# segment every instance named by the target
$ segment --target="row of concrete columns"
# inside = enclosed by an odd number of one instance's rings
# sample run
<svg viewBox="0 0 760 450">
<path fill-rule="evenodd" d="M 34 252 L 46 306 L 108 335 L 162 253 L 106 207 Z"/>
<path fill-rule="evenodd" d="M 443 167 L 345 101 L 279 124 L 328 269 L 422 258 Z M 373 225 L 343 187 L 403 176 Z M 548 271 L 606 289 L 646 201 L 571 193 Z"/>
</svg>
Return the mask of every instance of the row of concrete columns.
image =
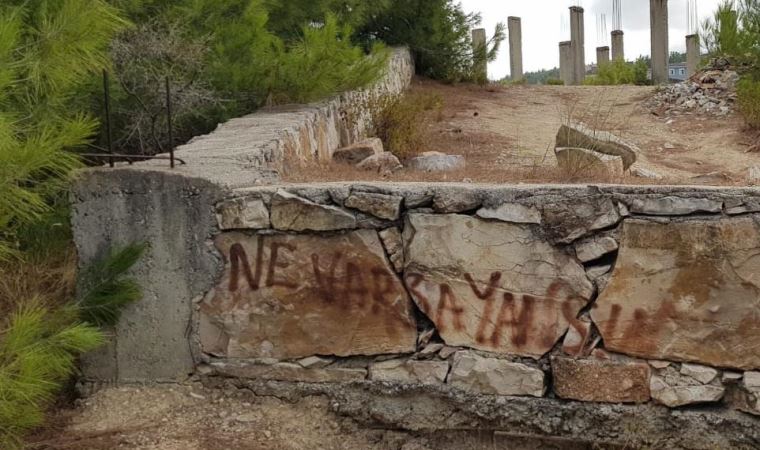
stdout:
<svg viewBox="0 0 760 450">
<path fill-rule="evenodd" d="M 584 8 L 574 5 L 570 10 L 571 40 L 559 43 L 560 59 L 560 77 L 566 85 L 578 85 L 583 83 L 586 71 L 585 56 L 585 39 Z M 656 84 L 668 83 L 669 77 L 668 4 L 668 0 L 650 0 L 652 81 Z M 508 24 L 510 59 L 510 73 L 513 81 L 519 81 L 523 78 L 522 32 L 520 17 L 508 17 Z M 614 30 L 611 34 L 611 47 L 603 46 L 596 49 L 597 66 L 616 60 L 625 60 L 624 35 L 623 30 Z M 695 73 L 699 65 L 700 53 L 699 39 L 697 35 L 690 35 L 686 37 L 687 55 L 687 69 L 689 76 Z M 486 44 L 486 29 L 475 29 L 472 33 L 473 45 L 476 51 L 485 52 Z M 485 55 L 481 55 L 482 61 L 475 69 L 478 76 L 487 79 L 487 65 L 484 59 Z"/>
</svg>

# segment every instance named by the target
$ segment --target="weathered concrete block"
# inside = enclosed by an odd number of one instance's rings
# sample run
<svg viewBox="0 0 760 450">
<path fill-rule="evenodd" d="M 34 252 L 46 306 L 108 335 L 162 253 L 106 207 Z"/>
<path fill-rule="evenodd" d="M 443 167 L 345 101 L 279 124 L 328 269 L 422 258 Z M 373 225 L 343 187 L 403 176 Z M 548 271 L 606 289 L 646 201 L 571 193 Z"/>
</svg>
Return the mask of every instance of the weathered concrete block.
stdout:
<svg viewBox="0 0 760 450">
<path fill-rule="evenodd" d="M 577 359 L 562 357 L 551 357 L 554 392 L 561 398 L 591 402 L 614 403 L 643 403 L 650 400 L 650 369 L 648 364 L 640 362 L 623 362 L 611 360 L 583 359 Z"/>
<path fill-rule="evenodd" d="M 224 233 L 215 242 L 227 261 L 223 276 L 212 294 L 201 305 L 201 344 L 204 351 L 229 358 L 256 358 L 265 357 L 281 359 L 299 358 L 314 355 L 330 355 L 345 356 L 414 352 L 417 334 L 410 301 L 402 284 L 387 261 L 377 233 L 371 230 L 362 230 L 335 236 L 292 235 L 250 236 L 239 233 Z"/>
<path fill-rule="evenodd" d="M 543 397 L 545 390 L 544 374 L 541 370 L 519 363 L 515 363 L 505 360 L 481 357 L 471 352 L 461 351 L 454 354 L 451 371 L 448 377 L 447 381 L 451 386 L 471 392 L 511 396 L 526 396 Z"/>
<path fill-rule="evenodd" d="M 561 125 L 557 135 L 555 147 L 562 148 L 581 148 L 604 154 L 621 157 L 623 161 L 624 170 L 628 170 L 636 161 L 637 155 L 641 151 L 634 144 L 627 142 L 611 133 L 604 131 L 592 129 L 584 124 L 578 123 L 570 123 Z"/>
</svg>

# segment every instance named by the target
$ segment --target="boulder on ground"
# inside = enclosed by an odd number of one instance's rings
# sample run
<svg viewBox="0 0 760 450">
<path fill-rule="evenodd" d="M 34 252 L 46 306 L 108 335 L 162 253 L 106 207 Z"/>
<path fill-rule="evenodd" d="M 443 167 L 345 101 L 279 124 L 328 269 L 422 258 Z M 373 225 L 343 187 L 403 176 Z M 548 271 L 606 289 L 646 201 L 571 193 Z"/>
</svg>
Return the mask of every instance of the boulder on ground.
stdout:
<svg viewBox="0 0 760 450">
<path fill-rule="evenodd" d="M 622 177 L 625 171 L 625 167 L 623 158 L 616 156 L 600 153 L 589 149 L 573 147 L 557 147 L 555 151 L 559 167 L 569 174 L 574 175 L 586 175 L 593 174 L 606 175 L 616 177 Z"/>
<path fill-rule="evenodd" d="M 396 156 L 389 152 L 383 152 L 383 153 L 372 155 L 361 161 L 356 167 L 362 170 L 372 171 L 382 173 L 392 173 L 404 168 Z"/>
<path fill-rule="evenodd" d="M 621 157 L 623 161 L 623 168 L 626 170 L 636 162 L 637 154 L 640 150 L 633 144 L 627 142 L 611 133 L 590 128 L 584 124 L 572 122 L 568 124 L 563 124 L 560 128 L 556 138 L 556 148 L 563 148 L 567 147 L 574 148 L 581 148 L 604 154 Z"/>
<path fill-rule="evenodd" d="M 360 142 L 338 149 L 332 155 L 333 160 L 337 162 L 355 165 L 374 155 L 379 155 L 384 152 L 383 143 L 379 138 L 370 138 Z"/>
<path fill-rule="evenodd" d="M 420 171 L 433 172 L 452 171 L 465 168 L 465 158 L 461 155 L 449 155 L 438 152 L 426 152 L 421 155 L 410 159 L 408 164 L 411 169 Z"/>
</svg>

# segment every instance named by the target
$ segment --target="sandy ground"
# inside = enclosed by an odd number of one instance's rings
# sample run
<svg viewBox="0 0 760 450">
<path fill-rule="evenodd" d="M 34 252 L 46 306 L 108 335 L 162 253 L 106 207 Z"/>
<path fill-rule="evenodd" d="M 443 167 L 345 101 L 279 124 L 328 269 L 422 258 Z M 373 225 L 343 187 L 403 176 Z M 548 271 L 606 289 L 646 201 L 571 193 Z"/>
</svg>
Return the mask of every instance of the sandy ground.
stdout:
<svg viewBox="0 0 760 450">
<path fill-rule="evenodd" d="M 655 92 L 654 87 L 620 86 L 599 87 L 593 86 L 495 86 L 449 85 L 418 79 L 413 84 L 412 91 L 439 95 L 444 101 L 443 112 L 425 123 L 426 146 L 418 151 L 440 151 L 445 153 L 466 155 L 467 169 L 449 174 L 423 174 L 405 170 L 391 176 L 388 180 L 408 181 L 543 182 L 547 181 L 566 182 L 605 181 L 639 184 L 653 181 L 632 177 L 615 180 L 569 179 L 557 169 L 553 148 L 558 127 L 570 119 L 582 121 L 601 130 L 611 131 L 639 146 L 642 150 L 637 166 L 658 172 L 666 178 L 658 183 L 699 184 L 747 184 L 748 167 L 760 165 L 760 153 L 747 153 L 753 139 L 745 131 L 741 117 L 736 114 L 723 118 L 686 115 L 671 118 L 657 117 L 641 104 Z M 289 176 L 290 181 L 376 179 L 376 176 L 352 169 L 333 167 L 328 170 L 307 168 Z"/>
<path fill-rule="evenodd" d="M 466 433 L 460 431 L 444 432 L 428 435 L 417 435 L 395 430 L 362 428 L 349 418 L 338 416 L 330 411 L 328 399 L 320 397 L 306 397 L 294 404 L 271 397 L 257 397 L 247 391 L 235 390 L 207 389 L 196 385 L 163 385 L 148 387 L 123 387 L 106 389 L 85 400 L 80 400 L 74 408 L 57 411 L 50 427 L 31 436 L 28 448 L 34 450 L 110 450 L 114 449 L 145 450 L 421 450 L 503 449 L 508 450 L 579 450 L 591 447 L 563 442 L 550 442 L 504 436 L 490 432 Z"/>
</svg>

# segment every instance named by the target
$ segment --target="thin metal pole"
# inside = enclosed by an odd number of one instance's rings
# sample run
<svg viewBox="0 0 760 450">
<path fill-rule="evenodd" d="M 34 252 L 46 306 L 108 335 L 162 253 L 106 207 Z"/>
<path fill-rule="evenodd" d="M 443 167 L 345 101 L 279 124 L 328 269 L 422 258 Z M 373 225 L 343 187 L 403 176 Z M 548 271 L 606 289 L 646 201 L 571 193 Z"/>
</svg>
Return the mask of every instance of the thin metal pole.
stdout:
<svg viewBox="0 0 760 450">
<path fill-rule="evenodd" d="M 103 73 L 104 92 L 105 112 L 105 116 L 107 135 L 107 140 L 109 156 L 109 165 L 112 169 L 114 166 L 113 147 L 110 104 L 110 86 L 108 73 L 104 68 Z"/>
<path fill-rule="evenodd" d="M 166 90 L 166 99 L 167 117 L 168 137 L 169 141 L 170 163 L 170 167 L 175 168 L 174 149 L 173 135 L 172 124 L 172 115 L 171 94 L 171 90 L 169 76 L 166 76 L 165 80 Z"/>
</svg>

